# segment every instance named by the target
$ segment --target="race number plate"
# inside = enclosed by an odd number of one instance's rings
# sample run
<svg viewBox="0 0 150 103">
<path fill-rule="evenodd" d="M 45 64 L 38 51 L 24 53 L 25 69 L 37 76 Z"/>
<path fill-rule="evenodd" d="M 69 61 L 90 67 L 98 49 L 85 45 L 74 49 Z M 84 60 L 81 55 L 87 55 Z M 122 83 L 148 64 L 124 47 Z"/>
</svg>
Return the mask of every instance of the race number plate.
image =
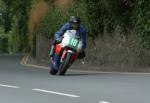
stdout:
<svg viewBox="0 0 150 103">
<path fill-rule="evenodd" d="M 74 38 L 71 38 L 69 42 L 69 46 L 75 49 L 77 49 L 79 42 L 79 40 Z"/>
</svg>

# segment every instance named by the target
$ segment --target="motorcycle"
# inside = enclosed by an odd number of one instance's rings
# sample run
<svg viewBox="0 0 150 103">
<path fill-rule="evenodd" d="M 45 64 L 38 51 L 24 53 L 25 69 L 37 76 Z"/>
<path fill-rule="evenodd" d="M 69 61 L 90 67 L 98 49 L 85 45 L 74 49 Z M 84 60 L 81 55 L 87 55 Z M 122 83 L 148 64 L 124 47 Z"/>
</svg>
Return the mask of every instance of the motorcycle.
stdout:
<svg viewBox="0 0 150 103">
<path fill-rule="evenodd" d="M 53 61 L 50 71 L 50 73 L 54 75 L 55 74 L 57 74 L 57 71 L 59 75 L 64 75 L 68 69 L 73 63 L 77 58 L 82 48 L 82 40 L 79 34 L 78 35 L 76 30 L 68 30 L 64 33 L 63 37 L 62 42 L 58 44 L 56 44 L 55 49 L 56 50 L 54 50 L 57 55 L 59 55 L 60 59 L 60 65 L 58 70 L 53 69 L 52 67 L 54 63 Z"/>
</svg>

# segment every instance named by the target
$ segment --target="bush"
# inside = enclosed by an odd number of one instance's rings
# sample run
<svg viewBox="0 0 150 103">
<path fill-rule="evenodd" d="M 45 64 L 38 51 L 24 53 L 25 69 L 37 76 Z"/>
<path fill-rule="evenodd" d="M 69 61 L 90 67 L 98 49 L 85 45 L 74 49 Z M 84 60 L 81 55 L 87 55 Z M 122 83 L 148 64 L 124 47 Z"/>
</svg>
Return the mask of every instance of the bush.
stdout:
<svg viewBox="0 0 150 103">
<path fill-rule="evenodd" d="M 2 36 L 4 35 L 0 36 L 0 53 L 9 53 L 8 48 L 9 44 L 8 41 L 8 37 L 6 36 Z"/>
<path fill-rule="evenodd" d="M 63 16 L 62 15 L 62 10 L 61 10 L 57 8 L 53 8 L 52 11 L 49 12 L 45 17 L 40 25 L 36 31 L 36 33 L 41 33 L 46 35 L 48 39 L 49 38 L 52 37 L 54 34 L 65 21 L 64 19 L 66 18 Z"/>
<path fill-rule="evenodd" d="M 141 46 L 145 48 L 150 48 L 150 1 L 148 0 L 141 0 L 143 1 L 136 0 L 135 4 L 134 2 L 133 17 L 133 24 L 137 32 L 140 43 Z"/>
<path fill-rule="evenodd" d="M 61 26 L 69 20 L 70 16 L 74 15 L 78 16 L 82 19 L 83 23 L 83 24 L 87 24 L 88 26 L 88 21 L 86 15 L 86 9 L 85 5 L 86 7 L 85 3 L 86 4 L 83 0 L 82 3 L 76 2 L 75 5 L 72 6 L 72 7 L 61 9 L 63 8 L 53 7 L 50 11 L 44 18 L 42 22 L 36 31 L 36 33 L 42 33 L 46 35 L 48 39 L 49 38 L 53 37 L 55 32 L 59 30 Z"/>
<path fill-rule="evenodd" d="M 150 1 L 144 0 L 141 1 L 137 0 L 133 1 L 127 0 L 116 0 L 112 1 L 108 0 L 76 0 L 73 6 L 65 9 L 60 9 L 56 7 L 52 8 L 51 10 L 43 20 L 43 21 L 37 30 L 37 32 L 40 32 L 47 35 L 48 38 L 52 37 L 57 30 L 66 22 L 68 21 L 68 20 L 71 15 L 76 15 L 80 17 L 82 21 L 83 25 L 85 25 L 88 31 L 88 35 L 93 38 L 95 38 L 99 35 L 101 34 L 102 36 L 105 35 L 105 32 L 109 33 L 113 33 L 119 25 L 120 29 L 119 32 L 121 32 L 120 35 L 127 37 L 128 31 L 134 31 L 134 27 L 138 35 L 140 45 L 145 48 L 150 48 L 150 10 Z"/>
<path fill-rule="evenodd" d="M 8 40 L 9 38 L 9 52 L 11 53 L 15 53 L 19 52 L 19 48 L 21 40 L 20 42 L 19 37 L 17 34 L 15 30 L 14 30 L 10 32 L 9 36 Z M 13 27 L 13 29 L 14 29 L 14 28 Z"/>
</svg>

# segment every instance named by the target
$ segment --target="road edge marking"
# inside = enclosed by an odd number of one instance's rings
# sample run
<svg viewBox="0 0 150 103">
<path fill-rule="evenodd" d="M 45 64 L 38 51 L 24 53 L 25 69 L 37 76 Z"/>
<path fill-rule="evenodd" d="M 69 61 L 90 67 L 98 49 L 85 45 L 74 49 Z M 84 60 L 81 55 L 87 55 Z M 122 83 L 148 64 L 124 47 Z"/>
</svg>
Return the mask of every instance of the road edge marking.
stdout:
<svg viewBox="0 0 150 103">
<path fill-rule="evenodd" d="M 27 55 L 26 53 L 20 62 L 21 65 L 26 64 L 27 64 L 29 58 L 31 53 L 27 53 Z"/>
<path fill-rule="evenodd" d="M 109 72 L 97 71 L 83 70 L 72 69 L 68 69 L 68 71 L 73 72 L 86 73 L 99 74 L 127 74 L 131 75 L 134 74 L 138 75 L 145 74 L 150 74 L 150 73 L 146 73 L 132 72 Z M 49 70 L 49 67 L 44 66 L 40 66 L 31 64 L 21 64 L 28 67 L 43 69 L 48 70 Z"/>
<path fill-rule="evenodd" d="M 49 67 L 44 66 L 40 66 L 31 64 L 21 64 L 28 67 L 30 67 L 42 69 L 47 69 L 48 71 Z"/>
<path fill-rule="evenodd" d="M 70 69 L 68 69 L 68 71 L 73 72 L 86 73 L 101 74 L 99 73 L 108 74 L 134 74 L 138 75 L 145 74 L 150 74 L 150 73 L 142 72 L 144 73 L 136 72 L 108 72 L 98 71 L 84 70 Z M 27 54 L 25 54 L 25 55 L 21 61 L 20 64 L 25 66 L 30 67 L 42 69 L 44 69 L 48 70 L 50 68 L 46 66 L 41 66 L 33 64 L 27 64 L 28 60 L 30 56 L 30 53 Z"/>
</svg>

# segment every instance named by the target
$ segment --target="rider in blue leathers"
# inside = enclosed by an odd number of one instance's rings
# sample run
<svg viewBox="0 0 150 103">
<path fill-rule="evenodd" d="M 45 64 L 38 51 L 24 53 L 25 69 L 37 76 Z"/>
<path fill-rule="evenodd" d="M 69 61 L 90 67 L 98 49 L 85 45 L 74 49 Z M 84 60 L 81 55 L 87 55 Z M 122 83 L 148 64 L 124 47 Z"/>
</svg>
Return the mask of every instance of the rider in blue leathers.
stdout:
<svg viewBox="0 0 150 103">
<path fill-rule="evenodd" d="M 77 30 L 78 33 L 76 34 L 79 34 L 81 36 L 82 40 L 83 44 L 82 42 L 83 46 L 82 44 L 82 49 L 80 53 L 78 58 L 82 59 L 83 58 L 85 57 L 85 51 L 84 51 L 86 47 L 86 29 L 79 23 L 81 23 L 80 18 L 79 18 L 75 16 L 71 16 L 70 21 L 62 26 L 59 31 L 58 30 L 55 34 L 55 39 L 53 45 L 52 45 L 50 53 L 50 57 L 51 57 L 53 58 L 52 69 L 56 70 L 54 71 L 56 72 L 52 71 L 54 72 L 50 72 L 50 74 L 56 74 L 59 68 L 60 63 L 60 59 L 59 54 L 58 56 L 55 52 L 54 54 L 55 45 L 58 43 L 61 43 L 62 39 L 62 37 L 66 31 L 66 30 L 70 30 L 74 29 Z"/>
</svg>

